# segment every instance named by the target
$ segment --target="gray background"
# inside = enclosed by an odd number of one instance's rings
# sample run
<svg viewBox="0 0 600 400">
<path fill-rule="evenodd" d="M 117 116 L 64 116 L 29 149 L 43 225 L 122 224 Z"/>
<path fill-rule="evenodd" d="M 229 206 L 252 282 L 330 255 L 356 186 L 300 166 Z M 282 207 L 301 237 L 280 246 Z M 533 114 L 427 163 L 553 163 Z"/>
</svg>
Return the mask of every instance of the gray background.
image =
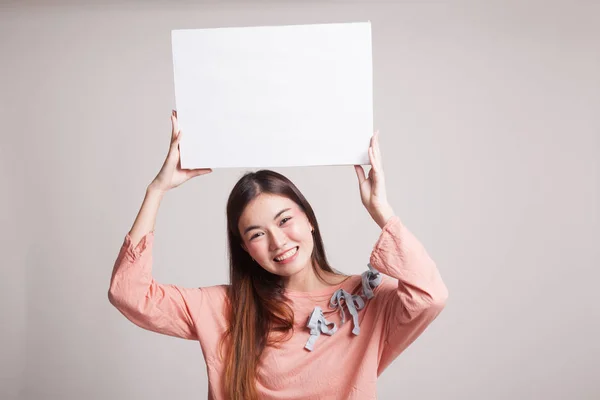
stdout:
<svg viewBox="0 0 600 400">
<path fill-rule="evenodd" d="M 439 267 L 451 294 L 445 310 L 426 332 L 389 367 L 379 379 L 380 399 L 600 399 L 600 320 L 599 291 L 600 22 L 600 2 L 413 2 L 191 1 L 105 2 L 3 1 L 0 16 L 1 207 L 2 237 L 0 392 L 1 399 L 206 399 L 206 373 L 199 344 L 143 331 L 126 320 L 108 303 L 107 292 L 113 262 L 143 200 L 144 191 L 163 163 L 170 139 L 170 112 L 174 105 L 170 29 L 362 21 L 371 19 L 373 32 L 375 126 L 379 128 L 390 201 L 406 225 L 422 240 Z M 231 169 L 196 178 L 166 195 L 158 217 L 155 247 L 155 278 L 162 282 L 196 287 L 227 282 L 225 204 L 230 189 L 245 170 Z M 362 207 L 352 166 L 277 169 L 295 182 L 315 207 L 332 264 L 348 273 L 362 273 L 380 230 Z"/>
</svg>

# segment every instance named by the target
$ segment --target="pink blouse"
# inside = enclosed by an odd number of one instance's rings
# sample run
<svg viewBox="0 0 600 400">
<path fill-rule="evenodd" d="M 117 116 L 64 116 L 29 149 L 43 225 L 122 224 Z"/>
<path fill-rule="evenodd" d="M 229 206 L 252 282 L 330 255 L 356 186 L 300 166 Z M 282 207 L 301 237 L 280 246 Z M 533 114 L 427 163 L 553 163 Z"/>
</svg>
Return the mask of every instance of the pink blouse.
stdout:
<svg viewBox="0 0 600 400">
<path fill-rule="evenodd" d="M 261 399 L 342 399 L 359 400 L 376 399 L 376 379 L 390 363 L 419 336 L 444 308 L 448 292 L 437 268 L 418 239 L 394 216 L 384 226 L 370 256 L 369 270 L 362 275 L 354 275 L 338 285 L 312 292 L 285 291 L 295 316 L 293 336 L 279 348 L 267 347 L 263 352 L 258 371 L 257 386 Z M 115 263 L 109 290 L 109 301 L 129 320 L 142 328 L 167 335 L 198 341 L 206 363 L 209 382 L 208 399 L 225 399 L 221 383 L 224 367 L 218 352 L 219 341 L 227 326 L 225 315 L 226 285 L 195 288 L 188 288 L 156 282 L 152 276 L 152 251 L 154 232 L 150 232 L 134 247 L 127 233 Z"/>
</svg>

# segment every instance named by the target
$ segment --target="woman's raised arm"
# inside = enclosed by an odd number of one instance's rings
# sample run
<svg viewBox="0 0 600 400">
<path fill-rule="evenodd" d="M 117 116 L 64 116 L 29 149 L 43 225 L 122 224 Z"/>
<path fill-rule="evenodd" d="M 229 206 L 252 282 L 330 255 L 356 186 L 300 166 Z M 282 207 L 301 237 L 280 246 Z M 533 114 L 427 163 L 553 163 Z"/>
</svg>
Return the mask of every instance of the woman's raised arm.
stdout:
<svg viewBox="0 0 600 400">
<path fill-rule="evenodd" d="M 196 339 L 194 323 L 189 311 L 189 303 L 198 304 L 202 302 L 202 289 L 197 288 L 191 289 L 157 283 L 152 276 L 152 248 L 156 218 L 161 201 L 167 191 L 180 185 L 193 177 L 210 173 L 211 169 L 182 170 L 180 166 L 179 144 L 181 133 L 178 128 L 176 111 L 171 114 L 172 132 L 168 153 L 161 169 L 146 191 L 144 200 L 131 229 L 126 235 L 113 268 L 108 295 L 110 302 L 131 321 L 142 328 L 169 335 L 191 339 Z"/>
</svg>

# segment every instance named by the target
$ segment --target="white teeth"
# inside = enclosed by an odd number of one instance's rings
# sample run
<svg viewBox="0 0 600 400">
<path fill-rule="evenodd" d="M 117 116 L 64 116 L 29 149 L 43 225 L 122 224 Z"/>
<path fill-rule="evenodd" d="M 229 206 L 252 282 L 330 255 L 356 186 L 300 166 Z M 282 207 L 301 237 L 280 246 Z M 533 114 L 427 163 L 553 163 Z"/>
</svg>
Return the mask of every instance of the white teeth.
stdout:
<svg viewBox="0 0 600 400">
<path fill-rule="evenodd" d="M 276 261 L 282 261 L 292 256 L 296 253 L 298 248 L 296 247 L 292 249 L 283 254 L 282 256 L 278 257 L 275 258 Z"/>
</svg>

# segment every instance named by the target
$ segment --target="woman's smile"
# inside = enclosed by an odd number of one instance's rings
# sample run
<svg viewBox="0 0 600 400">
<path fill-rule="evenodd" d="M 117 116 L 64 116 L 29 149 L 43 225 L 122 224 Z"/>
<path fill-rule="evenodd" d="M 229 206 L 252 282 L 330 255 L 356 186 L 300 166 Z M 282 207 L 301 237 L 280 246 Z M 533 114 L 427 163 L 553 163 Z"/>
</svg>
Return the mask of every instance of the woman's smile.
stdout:
<svg viewBox="0 0 600 400">
<path fill-rule="evenodd" d="M 278 263 L 279 264 L 286 264 L 291 262 L 296 259 L 299 251 L 299 246 L 297 246 L 293 248 L 286 252 L 282 255 L 274 258 L 274 261 Z"/>
</svg>

